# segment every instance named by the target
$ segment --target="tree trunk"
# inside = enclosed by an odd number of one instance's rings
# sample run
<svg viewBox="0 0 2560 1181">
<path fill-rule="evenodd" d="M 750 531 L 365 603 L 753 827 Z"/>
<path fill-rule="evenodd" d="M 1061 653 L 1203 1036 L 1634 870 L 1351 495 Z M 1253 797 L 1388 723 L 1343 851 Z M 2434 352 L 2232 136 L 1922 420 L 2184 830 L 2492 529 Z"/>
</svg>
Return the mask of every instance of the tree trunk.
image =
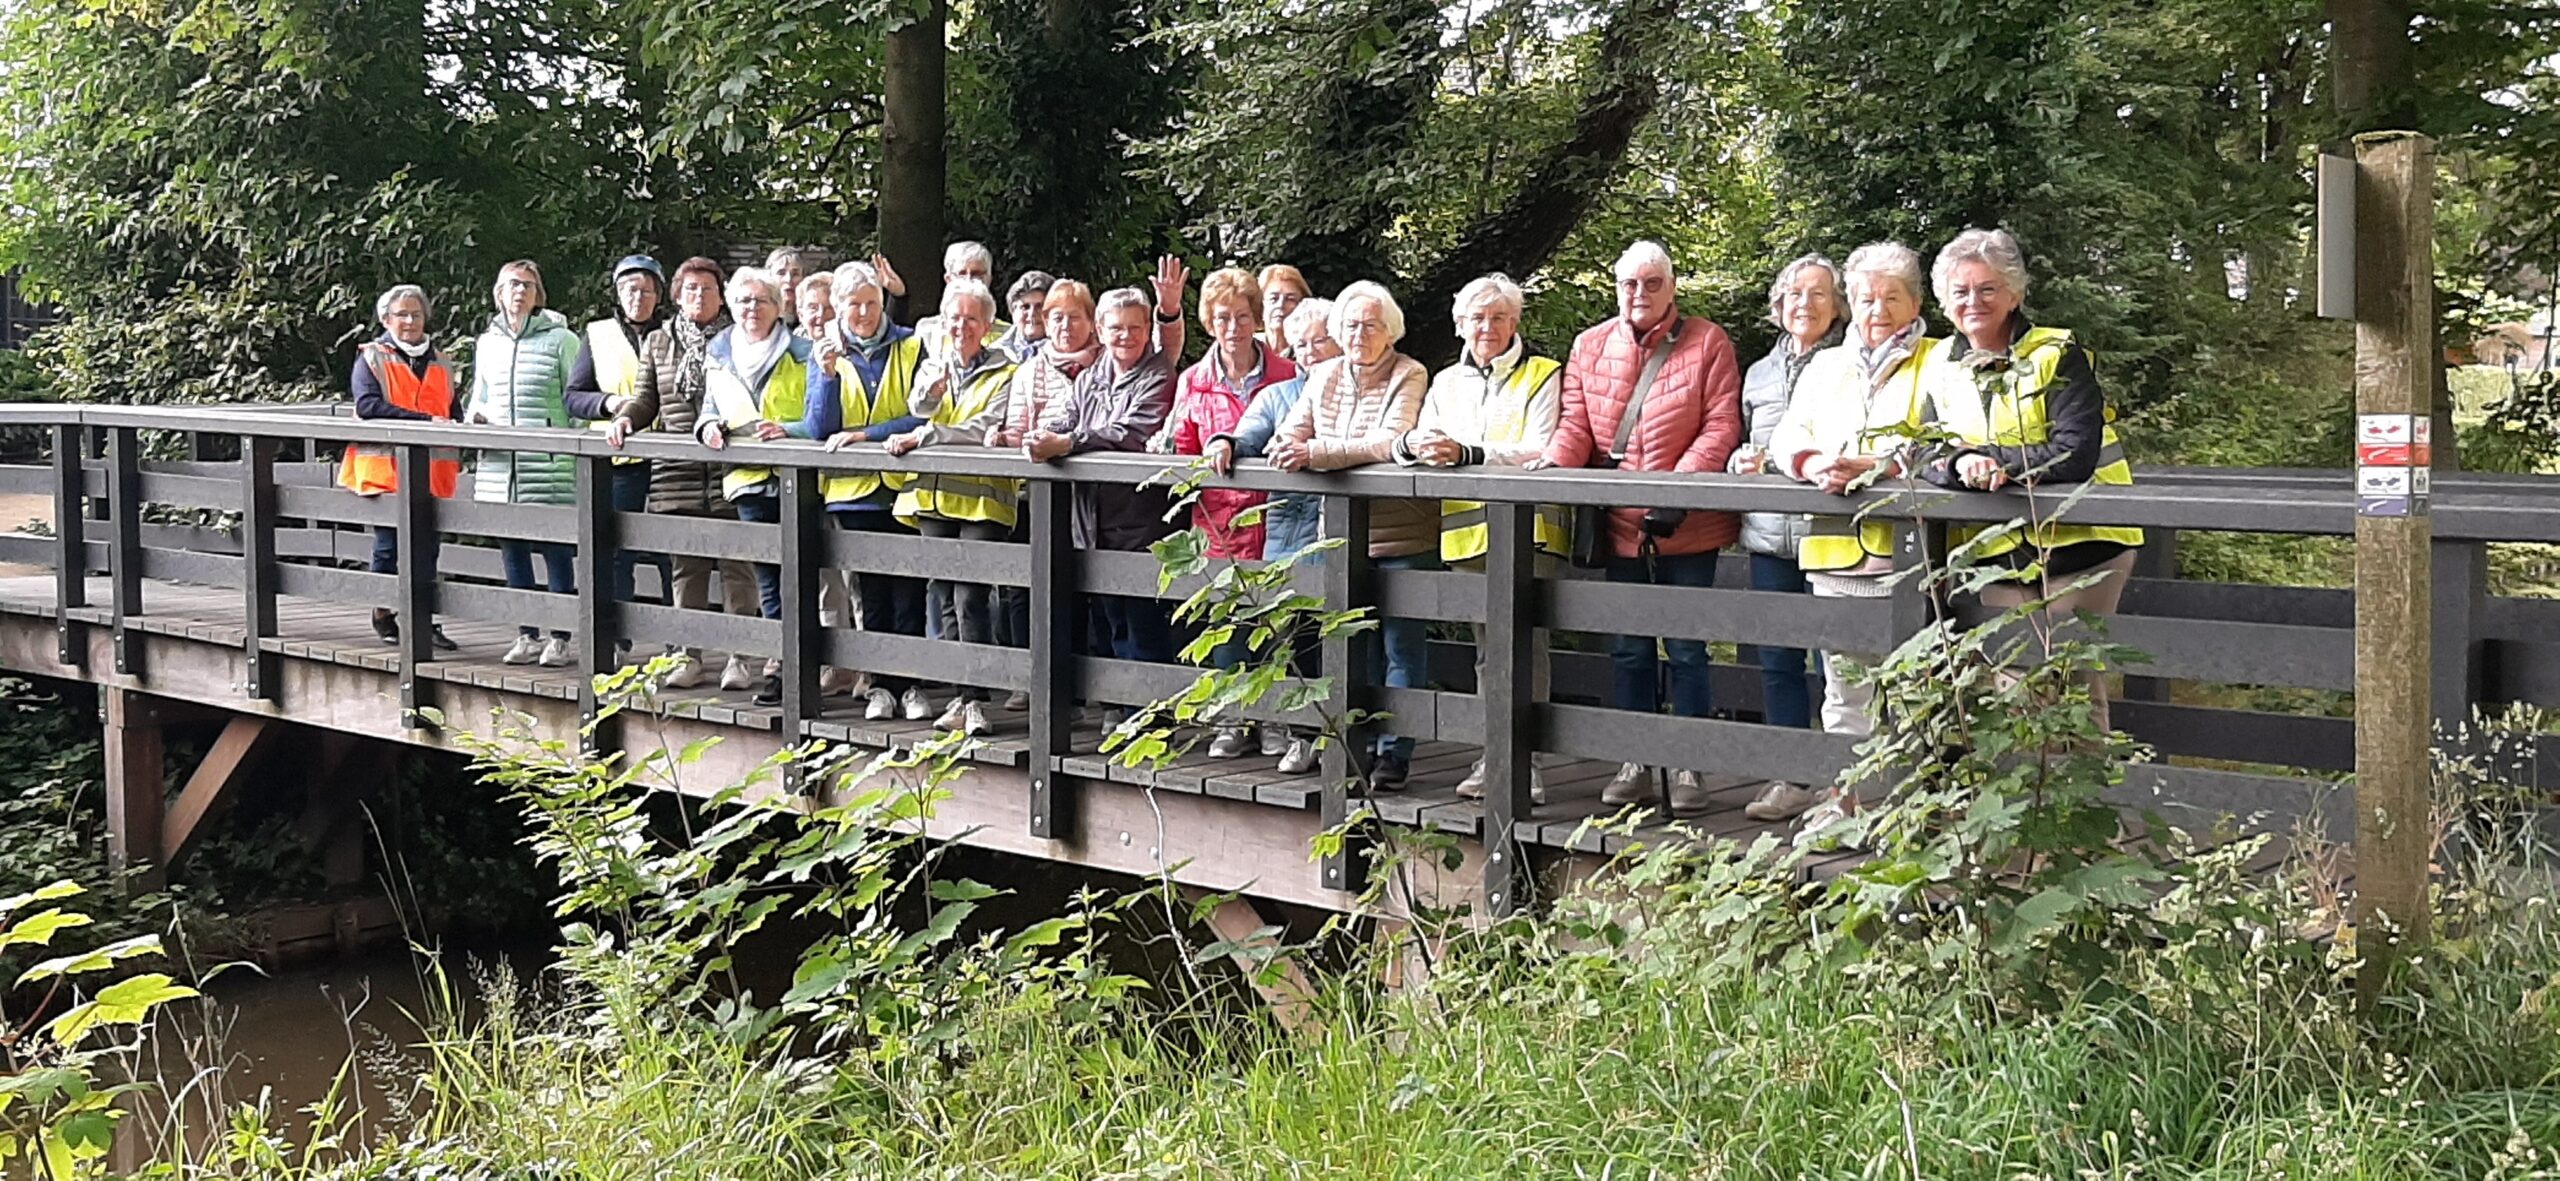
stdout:
<svg viewBox="0 0 2560 1181">
<path fill-rule="evenodd" d="M 2331 28 L 2331 74 L 2334 105 L 2348 134 L 2406 124 L 2409 117 L 2412 74 L 2410 27 L 2411 16 L 2409 0 L 2327 0 L 2326 9 Z"/>
<path fill-rule="evenodd" d="M 914 310 L 938 307 L 944 234 L 946 110 L 946 40 L 947 0 L 925 0 L 917 18 L 893 30 L 887 37 L 883 66 L 882 166 L 878 189 L 879 247 L 907 283 L 906 306 Z"/>
<path fill-rule="evenodd" d="M 1622 164 L 1634 135 L 1659 104 L 1661 83 L 1652 55 L 1643 51 L 1646 38 L 1678 19 L 1673 0 L 1638 0 L 1619 9 L 1605 30 L 1592 68 L 1596 74 L 1577 111 L 1572 134 L 1552 148 L 1503 204 L 1465 227 L 1450 251 L 1433 262 L 1419 277 L 1407 306 L 1408 328 L 1403 350 L 1434 366 L 1453 361 L 1458 353 L 1450 304 L 1458 290 L 1478 276 L 1497 270 L 1522 279 L 1540 269 L 1591 209 Z"/>
</svg>

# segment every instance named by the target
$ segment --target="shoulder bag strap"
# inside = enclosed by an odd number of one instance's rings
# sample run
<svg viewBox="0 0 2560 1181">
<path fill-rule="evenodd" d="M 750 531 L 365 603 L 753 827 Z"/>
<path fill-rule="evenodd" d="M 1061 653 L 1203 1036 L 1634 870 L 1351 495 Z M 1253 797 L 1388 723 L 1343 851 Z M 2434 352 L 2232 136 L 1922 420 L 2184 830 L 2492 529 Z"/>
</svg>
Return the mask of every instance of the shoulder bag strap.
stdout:
<svg viewBox="0 0 2560 1181">
<path fill-rule="evenodd" d="M 1613 464 L 1623 462 L 1628 442 L 1650 391 L 1685 328 L 1683 317 L 1650 352 L 1634 386 L 1616 429 L 1608 456 Z"/>
</svg>

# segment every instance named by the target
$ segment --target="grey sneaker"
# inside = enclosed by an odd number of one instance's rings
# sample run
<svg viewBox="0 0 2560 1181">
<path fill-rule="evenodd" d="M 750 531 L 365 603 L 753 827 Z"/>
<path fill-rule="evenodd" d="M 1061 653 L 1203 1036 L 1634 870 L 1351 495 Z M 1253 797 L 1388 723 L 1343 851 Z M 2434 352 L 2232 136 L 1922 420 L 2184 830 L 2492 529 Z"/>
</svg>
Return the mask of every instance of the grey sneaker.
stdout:
<svg viewBox="0 0 2560 1181">
<path fill-rule="evenodd" d="M 679 664 L 669 675 L 666 682 L 668 687 L 676 689 L 693 689 L 705 683 L 710 675 L 697 654 L 688 650 L 678 656 Z"/>
<path fill-rule="evenodd" d="M 1292 740 L 1290 735 L 1284 727 L 1273 725 L 1265 725 L 1260 728 L 1260 754 L 1266 757 L 1277 757 L 1286 753 Z"/>
<path fill-rule="evenodd" d="M 955 697 L 934 722 L 935 728 L 946 731 L 960 729 L 965 721 L 967 707 L 972 704 L 967 698 Z"/>
<path fill-rule="evenodd" d="M 852 694 L 856 678 L 851 670 L 830 666 L 822 669 L 818 683 L 819 696 L 824 697 L 843 696 Z"/>
<path fill-rule="evenodd" d="M 1787 820 L 1802 814 L 1821 802 L 1824 797 L 1822 793 L 1785 781 L 1770 781 L 1756 798 L 1744 806 L 1743 812 L 1751 819 L 1769 822 Z"/>
<path fill-rule="evenodd" d="M 733 654 L 729 658 L 722 671 L 719 682 L 721 690 L 734 691 L 743 690 L 753 687 L 755 680 L 754 675 L 743 659 Z"/>
<path fill-rule="evenodd" d="M 964 734 L 972 737 L 981 736 L 991 731 L 992 727 L 982 703 L 972 700 L 965 703 L 959 728 Z"/>
<path fill-rule="evenodd" d="M 1709 792 L 1696 771 L 1682 770 L 1675 773 L 1669 791 L 1669 809 L 1672 815 L 1682 817 L 1702 815 L 1710 810 L 1712 805 Z"/>
<path fill-rule="evenodd" d="M 1604 789 L 1601 798 L 1602 804 L 1617 807 L 1655 802 L 1654 783 L 1650 768 L 1637 763 L 1625 763 Z"/>
<path fill-rule="evenodd" d="M 1216 759 L 1233 759 L 1247 754 L 1252 741 L 1251 727 L 1246 725 L 1229 725 L 1220 727 L 1208 747 L 1207 756 Z"/>
<path fill-rule="evenodd" d="M 1031 707 L 1031 695 L 1026 690 L 1015 690 L 1008 694 L 1001 707 L 1008 711 L 1025 712 Z"/>
<path fill-rule="evenodd" d="M 1316 768 L 1318 760 L 1317 745 L 1311 740 L 1292 736 L 1278 763 L 1278 772 L 1288 775 L 1306 774 Z"/>
<path fill-rule="evenodd" d="M 545 643 L 537 660 L 541 666 L 554 668 L 567 667 L 575 661 L 575 652 L 567 640 L 555 636 Z"/>
<path fill-rule="evenodd" d="M 1837 834 L 1832 832 L 1850 820 L 1851 814 L 1838 795 L 1826 799 L 1804 815 L 1801 826 L 1791 842 L 1799 849 L 1847 848 Z"/>
<path fill-rule="evenodd" d="M 504 664 L 520 666 L 534 664 L 539 660 L 543 647 L 542 641 L 536 636 L 520 634 L 501 659 Z"/>
<path fill-rule="evenodd" d="M 1466 799 L 1483 799 L 1485 794 L 1486 763 L 1480 759 L 1474 764 L 1469 773 L 1456 787 L 1456 795 Z M 1533 766 L 1531 770 L 1531 798 L 1533 803 L 1543 805 L 1546 801 L 1542 771 Z"/>
</svg>

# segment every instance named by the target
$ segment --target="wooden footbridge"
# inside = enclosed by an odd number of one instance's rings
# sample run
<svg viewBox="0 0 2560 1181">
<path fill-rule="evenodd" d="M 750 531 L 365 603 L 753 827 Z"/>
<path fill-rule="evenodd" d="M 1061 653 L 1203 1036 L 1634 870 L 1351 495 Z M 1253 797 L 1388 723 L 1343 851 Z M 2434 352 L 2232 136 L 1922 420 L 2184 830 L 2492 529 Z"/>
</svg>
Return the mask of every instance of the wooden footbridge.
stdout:
<svg viewBox="0 0 2560 1181">
<path fill-rule="evenodd" d="M 1111 765 L 1069 703 L 1156 701 L 1188 686 L 1195 671 L 1073 653 L 1083 595 L 1167 596 L 1151 555 L 1078 551 L 1068 539 L 1068 496 L 1077 483 L 1134 483 L 1163 471 L 1160 457 L 1089 457 L 1035 468 L 1005 450 L 825 453 L 805 443 L 735 445 L 725 458 L 783 472 L 782 521 L 758 524 L 614 512 L 607 493 L 614 456 L 702 459 L 691 442 L 644 438 L 617 454 L 595 433 L 357 422 L 320 407 L 4 407 L 0 423 L 51 454 L 0 469 L 0 492 L 50 496 L 50 518 L 0 537 L 0 561 L 29 572 L 0 580 L 0 668 L 97 685 L 104 699 L 114 853 L 129 864 L 174 862 L 262 746 L 292 733 L 449 748 L 421 710 L 466 727 L 515 710 L 543 737 L 573 742 L 595 707 L 594 676 L 616 668 L 616 641 L 790 656 L 781 704 L 758 708 L 743 692 L 683 691 L 620 726 L 620 743 L 725 739 L 678 789 L 709 795 L 793 740 L 813 738 L 874 748 L 914 743 L 926 724 L 864 721 L 855 702 L 818 693 L 820 664 L 1029 693 L 1028 712 L 1006 712 L 929 830 L 974 846 L 1322 907 L 1346 906 L 1362 870 L 1357 855 L 1310 857 L 1316 836 L 1369 806 L 1382 822 L 1450 833 L 1466 856 L 1448 888 L 1507 912 L 1567 871 L 1648 834 L 1596 830 L 1601 784 L 1622 759 L 1702 771 L 1718 789 L 1715 810 L 1684 824 L 1740 838 L 1768 828 L 1740 811 L 1764 779 L 1828 782 L 1852 757 L 1845 739 L 1759 723 L 1757 666 L 1728 659 L 1713 669 L 1718 717 L 1688 720 L 1605 708 L 1606 657 L 1560 650 L 1552 700 L 1532 698 L 1528 647 L 1539 629 L 1885 651 L 1929 618 L 1917 588 L 1877 601 L 1824 599 L 1744 590 L 1737 560 L 1711 590 L 1536 579 L 1528 550 L 1530 504 L 1630 504 L 1704 510 L 1841 511 L 1841 501 L 1774 478 L 1381 468 L 1330 474 L 1237 473 L 1230 485 L 1323 496 L 1326 533 L 1349 544 L 1303 576 L 1336 609 L 1370 605 L 1386 616 L 1489 624 L 1484 683 L 1464 643 L 1434 643 L 1434 689 L 1378 689 L 1362 643 L 1331 641 L 1336 707 L 1387 710 L 1386 729 L 1420 742 L 1411 787 L 1370 801 L 1351 796 L 1339 745 L 1314 775 L 1282 776 L 1266 760 L 1190 757 L 1151 773 Z M 2560 541 L 2560 479 L 2446 477 L 2434 486 L 2428 667 L 2359 670 L 2352 591 L 2194 582 L 2175 576 L 2179 531 L 2350 535 L 2357 503 L 2346 472 L 2145 469 L 2136 488 L 2095 490 L 2069 508 L 2072 520 L 2146 526 L 2154 538 L 2110 635 L 2152 657 L 2116 708 L 2116 721 L 2160 756 L 2128 771 L 2124 800 L 2199 827 L 2222 815 L 2352 837 L 2358 811 L 2322 789 L 2355 762 L 2355 721 L 2339 707 L 2374 676 L 2421 677 L 2441 724 L 2510 700 L 2560 708 L 2560 604 L 2487 594 L 2490 545 Z M 822 530 L 821 472 L 883 469 L 1027 478 L 1028 545 Z M 1028 587 L 1034 623 L 1027 650 L 822 627 L 815 595 L 823 568 Z M 435 448 L 536 449 L 575 457 L 578 504 L 543 508 L 395 496 L 364 500 L 331 486 L 330 451 L 357 442 L 389 445 L 413 476 Z M 610 566 L 616 547 L 778 564 L 785 593 L 778 621 L 613 600 Z M 1361 557 L 1370 500 L 1410 496 L 1494 502 L 1488 573 L 1380 570 Z M 558 595 L 499 586 L 494 538 L 576 542 L 577 593 Z M 2015 494 L 1865 497 L 1903 523 L 1906 551 L 1944 522 L 2018 517 Z M 578 638 L 575 668 L 508 667 L 497 660 L 518 625 L 568 629 Z M 183 717 L 222 727 L 203 765 L 174 787 L 163 774 L 160 727 Z M 2211 685 L 2319 690 L 2333 705 L 2292 714 L 2225 707 Z M 378 525 L 399 527 L 400 574 L 363 572 Z M 1454 783 L 1478 757 L 1491 768 L 1487 800 L 1459 799 Z M 386 646 L 369 628 L 370 608 L 401 611 L 402 642 Z M 426 617 L 443 620 L 460 651 L 431 649 Z M 1528 793 L 1531 763 L 1544 767 L 1546 802 Z M 448 538 L 432 565 L 422 538 Z"/>
</svg>

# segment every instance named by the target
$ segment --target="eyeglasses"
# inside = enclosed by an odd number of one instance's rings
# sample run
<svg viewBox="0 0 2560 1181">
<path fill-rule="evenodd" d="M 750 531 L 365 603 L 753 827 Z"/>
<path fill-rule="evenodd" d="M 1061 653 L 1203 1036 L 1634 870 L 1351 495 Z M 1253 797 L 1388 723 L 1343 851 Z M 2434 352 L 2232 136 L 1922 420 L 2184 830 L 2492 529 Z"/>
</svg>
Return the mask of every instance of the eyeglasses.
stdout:
<svg viewBox="0 0 2560 1181">
<path fill-rule="evenodd" d="M 2006 292 L 2005 284 L 1991 283 L 1977 286 L 1951 288 L 1948 293 L 1949 303 L 1974 302 L 1993 298 Z"/>
<path fill-rule="evenodd" d="M 778 306 L 778 301 L 755 295 L 749 295 L 731 301 L 738 307 L 766 306 Z"/>
</svg>

